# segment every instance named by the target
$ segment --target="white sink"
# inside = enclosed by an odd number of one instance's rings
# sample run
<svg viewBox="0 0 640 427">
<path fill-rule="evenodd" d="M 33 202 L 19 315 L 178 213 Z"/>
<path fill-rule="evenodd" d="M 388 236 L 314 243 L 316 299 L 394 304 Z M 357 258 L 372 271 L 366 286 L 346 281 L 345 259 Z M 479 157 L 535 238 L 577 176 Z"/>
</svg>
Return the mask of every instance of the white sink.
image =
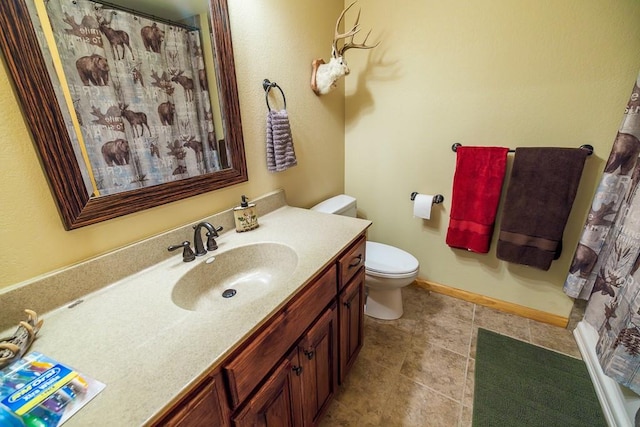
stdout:
<svg viewBox="0 0 640 427">
<path fill-rule="evenodd" d="M 227 310 L 235 306 L 253 303 L 268 295 L 294 271 L 298 263 L 298 256 L 292 248 L 281 243 L 262 242 L 234 248 L 223 252 L 212 252 L 206 256 L 206 261 L 201 263 L 185 274 L 177 281 L 172 291 L 172 301 L 181 308 L 192 311 L 210 311 L 219 308 Z"/>
</svg>

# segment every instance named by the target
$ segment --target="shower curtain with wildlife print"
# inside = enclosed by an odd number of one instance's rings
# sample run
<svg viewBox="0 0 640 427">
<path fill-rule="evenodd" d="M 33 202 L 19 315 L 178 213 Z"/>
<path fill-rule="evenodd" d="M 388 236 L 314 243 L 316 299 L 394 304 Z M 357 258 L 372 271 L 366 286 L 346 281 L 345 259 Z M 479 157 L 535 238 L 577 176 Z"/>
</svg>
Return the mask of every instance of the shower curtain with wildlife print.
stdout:
<svg viewBox="0 0 640 427">
<path fill-rule="evenodd" d="M 623 120 L 613 144 L 612 150 L 607 162 L 564 286 L 565 293 L 572 297 L 589 300 L 584 319 L 598 330 L 599 338 L 596 349 L 600 363 L 605 373 L 620 383 L 640 393 L 640 286 L 640 192 L 637 187 L 640 180 L 640 163 L 638 159 L 640 150 L 640 74 L 626 108 Z"/>
<path fill-rule="evenodd" d="M 81 130 L 82 140 L 99 195 L 111 194 L 213 172 L 229 166 L 220 164 L 220 158 L 226 159 L 228 153 L 218 156 L 212 117 L 199 31 L 155 21 L 136 14 L 84 0 L 57 0 L 47 2 L 47 11 L 69 91 Z"/>
</svg>

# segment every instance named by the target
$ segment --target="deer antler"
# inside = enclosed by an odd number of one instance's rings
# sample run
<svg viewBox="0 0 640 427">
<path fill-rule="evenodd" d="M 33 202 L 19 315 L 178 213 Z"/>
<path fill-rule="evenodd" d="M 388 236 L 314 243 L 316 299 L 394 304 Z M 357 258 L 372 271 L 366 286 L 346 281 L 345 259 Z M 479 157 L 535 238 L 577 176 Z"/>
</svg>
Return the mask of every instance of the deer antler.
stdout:
<svg viewBox="0 0 640 427">
<path fill-rule="evenodd" d="M 343 10 L 336 23 L 332 45 L 332 55 L 337 58 L 338 57 L 343 56 L 345 51 L 351 48 L 366 49 L 370 49 L 378 46 L 379 42 L 371 46 L 367 46 L 366 42 L 371 32 L 370 29 L 362 43 L 354 43 L 353 40 L 355 35 L 360 31 L 359 22 L 361 10 L 359 10 L 353 27 L 348 31 L 344 33 L 339 33 L 339 26 L 345 14 L 356 2 L 356 0 Z M 344 43 L 341 49 L 338 49 L 337 44 L 338 40 L 346 39 L 349 38 L 349 41 Z"/>
<path fill-rule="evenodd" d="M 186 119 L 188 120 L 180 120 L 179 124 L 179 128 L 181 135 L 181 137 L 186 139 L 190 132 L 190 126 L 191 128 L 190 119 Z"/>
<path fill-rule="evenodd" d="M 89 112 L 97 118 L 91 122 L 99 124 L 108 124 L 106 120 L 106 115 L 102 113 L 100 109 L 99 108 L 92 105 L 91 107 L 93 111 Z"/>
<path fill-rule="evenodd" d="M 379 42 L 374 45 L 369 45 L 371 46 L 366 45 L 366 42 L 371 32 L 371 30 L 369 30 L 369 31 L 365 37 L 364 41 L 361 43 L 353 43 L 353 37 L 352 35 L 350 41 L 344 44 L 340 52 L 341 56 L 342 54 L 343 56 L 345 51 L 351 48 L 366 49 L 370 49 L 374 48 L 378 46 L 380 42 Z"/>
<path fill-rule="evenodd" d="M 150 77 L 155 81 L 151 83 L 152 86 L 157 87 L 165 91 L 169 95 L 173 93 L 173 86 L 171 81 L 166 71 L 163 71 L 162 76 L 158 75 L 157 71 L 152 70 Z"/>
<path fill-rule="evenodd" d="M 96 5 L 95 11 L 95 15 L 97 20 L 99 24 L 110 25 L 112 20 L 115 13 L 115 11 L 110 11 L 101 7 L 97 7 Z"/>
<path fill-rule="evenodd" d="M 180 61 L 179 60 L 179 55 L 178 51 L 169 51 L 168 49 L 167 54 L 168 58 L 167 59 L 168 63 L 172 65 L 172 67 L 177 65 L 177 68 L 179 68 Z"/>
<path fill-rule="evenodd" d="M 340 56 L 342 52 L 338 49 L 337 44 L 338 40 L 344 39 L 348 37 L 352 37 L 359 31 L 358 27 L 358 23 L 360 15 L 360 11 L 358 14 L 355 25 L 353 26 L 351 30 L 345 33 L 339 33 L 339 28 L 340 24 L 346 13 L 357 1 L 354 1 L 346 8 L 342 11 L 338 18 L 334 32 L 334 38 L 332 44 L 332 53 L 334 57 Z"/>
<path fill-rule="evenodd" d="M 71 29 L 65 29 L 65 32 L 71 34 L 79 34 L 80 29 L 81 25 L 76 22 L 74 17 L 71 16 L 65 12 L 63 21 L 72 27 Z"/>
</svg>

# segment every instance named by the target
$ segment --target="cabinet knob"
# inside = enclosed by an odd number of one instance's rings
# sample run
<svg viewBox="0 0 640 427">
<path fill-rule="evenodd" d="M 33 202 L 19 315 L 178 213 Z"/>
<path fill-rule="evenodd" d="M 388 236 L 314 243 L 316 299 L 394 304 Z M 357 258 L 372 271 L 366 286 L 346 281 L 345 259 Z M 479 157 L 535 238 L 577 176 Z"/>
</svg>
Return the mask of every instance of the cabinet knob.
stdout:
<svg viewBox="0 0 640 427">
<path fill-rule="evenodd" d="M 362 254 L 359 254 L 358 256 L 353 259 L 349 265 L 349 268 L 353 268 L 357 267 L 361 264 L 362 260 Z"/>
<path fill-rule="evenodd" d="M 304 350 L 304 353 L 310 361 L 311 360 L 314 358 L 314 351 L 312 350 Z"/>
<path fill-rule="evenodd" d="M 349 301 L 344 302 L 343 304 L 346 308 L 350 308 L 351 306 L 351 302 Z"/>
<path fill-rule="evenodd" d="M 302 372 L 303 369 L 302 366 L 293 366 L 292 369 L 296 374 L 298 376 L 300 376 Z"/>
</svg>

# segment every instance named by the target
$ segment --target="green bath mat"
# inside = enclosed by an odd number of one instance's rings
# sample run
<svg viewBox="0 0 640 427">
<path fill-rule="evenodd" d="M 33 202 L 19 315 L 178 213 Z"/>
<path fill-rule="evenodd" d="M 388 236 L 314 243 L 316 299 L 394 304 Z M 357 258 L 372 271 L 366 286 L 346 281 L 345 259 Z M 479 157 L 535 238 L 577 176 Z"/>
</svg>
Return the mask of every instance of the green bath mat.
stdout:
<svg viewBox="0 0 640 427">
<path fill-rule="evenodd" d="M 607 426 L 585 364 L 580 360 L 486 330 L 479 329 L 478 334 L 475 369 L 475 383 L 473 417 L 473 427 L 516 426 L 560 426 L 564 427 Z"/>
</svg>

